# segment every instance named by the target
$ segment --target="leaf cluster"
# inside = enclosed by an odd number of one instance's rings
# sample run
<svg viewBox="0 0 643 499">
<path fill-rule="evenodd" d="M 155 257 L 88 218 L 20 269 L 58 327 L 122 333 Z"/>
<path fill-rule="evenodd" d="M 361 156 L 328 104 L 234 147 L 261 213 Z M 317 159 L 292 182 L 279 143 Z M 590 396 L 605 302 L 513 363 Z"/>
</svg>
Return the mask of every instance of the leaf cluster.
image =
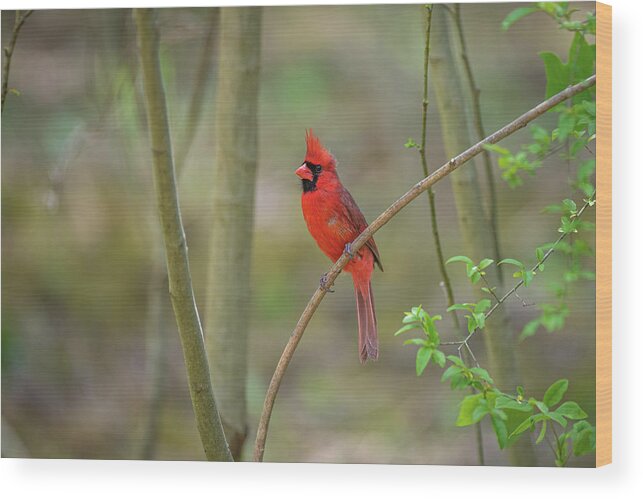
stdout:
<svg viewBox="0 0 643 499">
<path fill-rule="evenodd" d="M 419 330 L 423 332 L 424 336 L 420 338 L 413 338 L 405 341 L 404 345 L 414 345 L 419 346 L 416 357 L 416 373 L 419 377 L 424 371 L 431 361 L 440 367 L 444 367 L 446 362 L 445 355 L 442 351 L 437 348 L 440 346 L 440 338 L 435 323 L 443 318 L 439 315 L 431 316 L 419 305 L 406 312 L 402 322 L 403 326 L 395 332 L 395 336 L 399 335 L 412 330 Z"/>
<path fill-rule="evenodd" d="M 595 428 L 586 421 L 587 415 L 575 401 L 562 401 L 569 385 L 566 379 L 557 380 L 545 391 L 542 400 L 526 396 L 523 388 L 518 386 L 514 395 L 500 391 L 488 371 L 478 366 L 470 368 L 460 356 L 446 355 L 440 350 L 441 340 L 436 324 L 442 316 L 430 314 L 419 305 L 404 314 L 402 327 L 396 332 L 395 336 L 414 330 L 422 331 L 423 337 L 405 340 L 404 345 L 418 345 L 416 360 L 416 373 L 419 377 L 431 362 L 442 369 L 449 363 L 441 377 L 442 382 L 448 382 L 452 391 L 473 390 L 473 394 L 467 395 L 460 401 L 458 414 L 455 424 L 460 427 L 473 425 L 488 417 L 501 449 L 506 448 L 527 432 L 538 432 L 536 444 L 543 442 L 549 428 L 553 436 L 552 450 L 555 454 L 555 461 L 558 466 L 564 466 L 569 458 L 569 441 L 574 455 L 579 456 L 595 450 Z M 449 310 L 464 310 L 469 313 L 470 331 L 484 327 L 484 312 L 490 307 L 490 300 L 484 299 L 477 303 L 454 304 Z M 555 428 L 555 424 L 564 431 L 559 435 Z M 575 421 L 569 430 L 569 421 Z"/>
<path fill-rule="evenodd" d="M 541 12 L 546 14 L 559 24 L 560 28 L 568 31 L 580 33 L 586 35 L 596 35 L 596 17 L 595 12 L 587 12 L 583 20 L 574 19 L 574 15 L 580 11 L 575 8 L 570 8 L 569 2 L 538 2 L 530 7 L 522 7 L 515 9 L 509 13 L 502 23 L 502 29 L 506 30 L 517 21 L 531 14 Z"/>
</svg>

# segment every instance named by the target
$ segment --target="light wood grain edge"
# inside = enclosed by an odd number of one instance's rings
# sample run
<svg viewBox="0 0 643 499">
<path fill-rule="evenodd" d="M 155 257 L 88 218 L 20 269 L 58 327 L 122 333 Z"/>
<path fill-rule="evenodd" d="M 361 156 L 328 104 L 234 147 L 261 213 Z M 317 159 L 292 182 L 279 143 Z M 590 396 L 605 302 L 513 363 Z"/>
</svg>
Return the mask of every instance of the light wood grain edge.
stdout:
<svg viewBox="0 0 643 499">
<path fill-rule="evenodd" d="M 596 176 L 597 186 L 596 245 L 596 426 L 597 430 L 596 443 L 596 467 L 612 463 L 612 265 L 612 80 L 612 10 L 611 6 L 597 2 L 597 144 L 596 148 L 597 162 Z"/>
</svg>

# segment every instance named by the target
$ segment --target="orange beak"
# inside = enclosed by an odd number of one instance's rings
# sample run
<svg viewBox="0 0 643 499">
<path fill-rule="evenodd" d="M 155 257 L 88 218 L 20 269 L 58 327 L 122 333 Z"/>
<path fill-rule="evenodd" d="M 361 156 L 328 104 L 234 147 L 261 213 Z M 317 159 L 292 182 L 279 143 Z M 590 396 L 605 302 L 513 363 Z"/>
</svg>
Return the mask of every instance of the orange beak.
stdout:
<svg viewBox="0 0 643 499">
<path fill-rule="evenodd" d="M 301 178 L 303 180 L 307 180 L 312 181 L 313 179 L 313 175 L 311 171 L 306 164 L 302 164 L 295 172 L 295 174 Z"/>
</svg>

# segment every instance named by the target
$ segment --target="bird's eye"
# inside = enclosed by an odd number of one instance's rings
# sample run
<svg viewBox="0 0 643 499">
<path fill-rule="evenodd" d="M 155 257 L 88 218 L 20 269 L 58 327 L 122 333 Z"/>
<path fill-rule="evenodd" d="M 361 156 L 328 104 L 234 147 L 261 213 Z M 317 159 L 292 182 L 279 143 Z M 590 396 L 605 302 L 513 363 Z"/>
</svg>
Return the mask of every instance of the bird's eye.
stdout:
<svg viewBox="0 0 643 499">
<path fill-rule="evenodd" d="M 313 170 L 314 168 L 314 173 L 320 173 L 322 169 L 321 165 L 314 165 Z"/>
</svg>

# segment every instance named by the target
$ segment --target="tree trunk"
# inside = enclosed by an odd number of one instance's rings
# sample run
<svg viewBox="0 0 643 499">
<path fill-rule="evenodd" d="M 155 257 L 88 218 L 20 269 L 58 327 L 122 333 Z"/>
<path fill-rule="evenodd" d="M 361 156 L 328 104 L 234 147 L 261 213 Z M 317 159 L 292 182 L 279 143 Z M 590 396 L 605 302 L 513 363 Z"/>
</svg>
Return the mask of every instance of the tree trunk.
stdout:
<svg viewBox="0 0 643 499">
<path fill-rule="evenodd" d="M 216 395 L 226 435 L 236 461 L 240 456 L 247 432 L 246 408 L 247 351 L 250 292 L 250 275 L 258 138 L 257 119 L 261 33 L 261 8 L 222 8 L 220 25 L 218 81 L 215 114 L 215 178 L 213 188 L 214 208 L 212 222 L 206 325 L 208 351 L 213 378 L 216 382 Z"/>
<path fill-rule="evenodd" d="M 466 92 L 463 87 L 463 71 L 460 58 L 457 54 L 453 20 L 444 6 L 437 5 L 434 14 L 434 39 L 431 56 L 432 81 L 434 85 L 446 154 L 453 157 L 477 141 L 473 139 L 470 129 L 471 122 Z M 456 206 L 459 225 L 464 241 L 467 255 L 476 261 L 494 255 L 494 241 L 483 202 L 482 189 L 483 183 L 479 180 L 476 167 L 456 169 L 450 176 Z M 490 363 L 490 371 L 502 389 L 511 390 L 520 383 L 520 376 L 514 353 L 515 340 L 503 309 L 499 309 L 489 321 L 483 333 Z M 535 466 L 535 458 L 531 442 L 524 438 L 509 448 L 511 464 L 519 466 Z M 487 268 L 488 278 L 491 283 L 498 283 L 500 279 L 496 265 Z"/>
</svg>

